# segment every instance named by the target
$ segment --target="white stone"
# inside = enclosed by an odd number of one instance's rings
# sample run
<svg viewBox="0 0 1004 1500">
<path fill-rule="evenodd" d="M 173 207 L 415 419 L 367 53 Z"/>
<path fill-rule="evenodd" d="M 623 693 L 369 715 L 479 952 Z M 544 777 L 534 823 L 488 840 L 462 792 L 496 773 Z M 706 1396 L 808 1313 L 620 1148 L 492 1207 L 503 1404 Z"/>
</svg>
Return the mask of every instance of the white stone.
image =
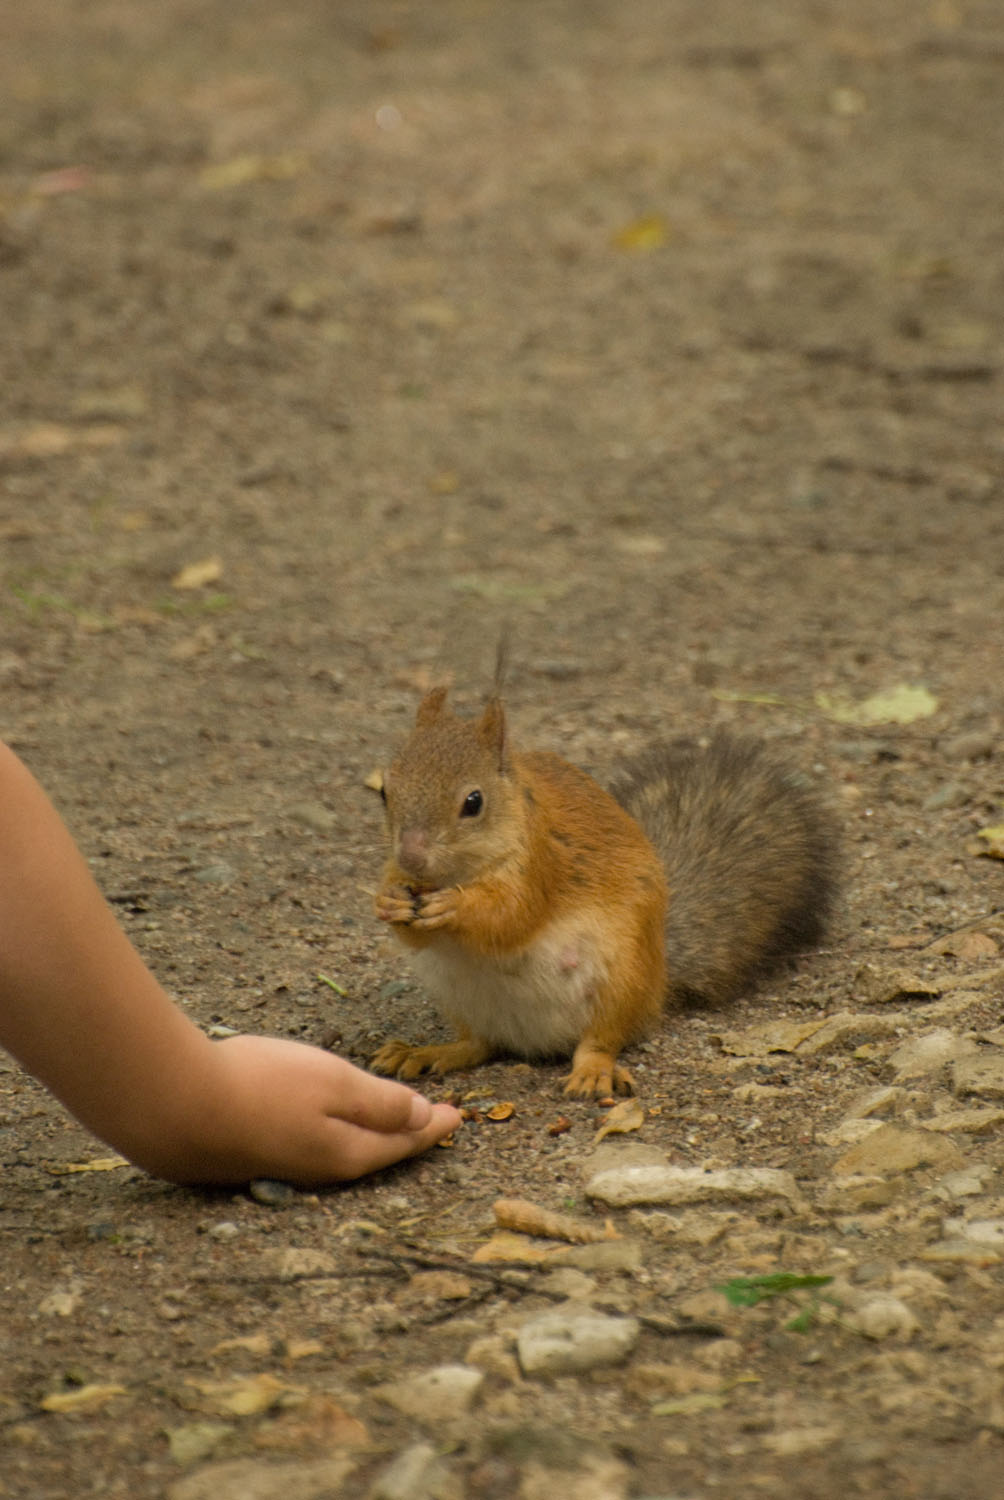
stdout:
<svg viewBox="0 0 1004 1500">
<path fill-rule="evenodd" d="M 620 1363 L 630 1354 L 640 1336 L 640 1325 L 636 1318 L 611 1316 L 595 1312 L 557 1310 L 533 1319 L 523 1325 L 517 1336 L 517 1349 L 521 1366 L 525 1374 L 542 1374 L 559 1375 L 581 1372 L 595 1367 Z"/>
<path fill-rule="evenodd" d="M 426 1369 L 412 1376 L 375 1387 L 372 1394 L 406 1415 L 430 1424 L 449 1420 L 465 1415 L 472 1407 L 485 1377 L 483 1371 L 464 1365 L 443 1365 Z"/>
<path fill-rule="evenodd" d="M 706 1171 L 699 1168 L 631 1164 L 597 1171 L 586 1184 L 586 1194 L 613 1206 L 627 1206 L 648 1203 L 676 1204 L 778 1197 L 796 1202 L 800 1196 L 794 1176 L 787 1171 L 771 1168 L 730 1168 Z"/>
</svg>

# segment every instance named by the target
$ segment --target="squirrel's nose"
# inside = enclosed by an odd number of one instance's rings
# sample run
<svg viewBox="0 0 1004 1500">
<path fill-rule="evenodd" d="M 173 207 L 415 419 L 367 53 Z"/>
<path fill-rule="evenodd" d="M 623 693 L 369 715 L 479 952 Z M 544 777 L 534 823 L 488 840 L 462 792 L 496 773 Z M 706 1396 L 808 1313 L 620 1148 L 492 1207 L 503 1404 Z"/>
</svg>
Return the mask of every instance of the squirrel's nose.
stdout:
<svg viewBox="0 0 1004 1500">
<path fill-rule="evenodd" d="M 420 829 L 410 828 L 402 831 L 399 841 L 398 854 L 398 863 L 408 873 L 421 874 L 426 866 L 428 858 L 428 834 Z"/>
</svg>

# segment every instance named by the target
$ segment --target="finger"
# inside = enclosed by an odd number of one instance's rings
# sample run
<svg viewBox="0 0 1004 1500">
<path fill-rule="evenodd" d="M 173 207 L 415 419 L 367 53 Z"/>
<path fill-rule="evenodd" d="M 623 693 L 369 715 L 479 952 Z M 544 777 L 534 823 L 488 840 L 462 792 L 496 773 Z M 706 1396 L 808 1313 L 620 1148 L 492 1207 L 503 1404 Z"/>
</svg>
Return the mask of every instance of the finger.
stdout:
<svg viewBox="0 0 1004 1500">
<path fill-rule="evenodd" d="M 351 1180 L 399 1161 L 422 1153 L 453 1132 L 461 1123 L 460 1113 L 447 1104 L 433 1106 L 431 1119 L 422 1130 L 414 1132 L 377 1132 L 342 1121 L 331 1121 L 330 1159 L 325 1177 L 329 1180 Z"/>
<path fill-rule="evenodd" d="M 344 1072 L 332 1092 L 332 1100 L 327 1111 L 329 1116 L 377 1132 L 417 1132 L 426 1128 L 432 1117 L 433 1106 L 423 1096 L 395 1081 L 376 1077 L 343 1061 Z"/>
</svg>

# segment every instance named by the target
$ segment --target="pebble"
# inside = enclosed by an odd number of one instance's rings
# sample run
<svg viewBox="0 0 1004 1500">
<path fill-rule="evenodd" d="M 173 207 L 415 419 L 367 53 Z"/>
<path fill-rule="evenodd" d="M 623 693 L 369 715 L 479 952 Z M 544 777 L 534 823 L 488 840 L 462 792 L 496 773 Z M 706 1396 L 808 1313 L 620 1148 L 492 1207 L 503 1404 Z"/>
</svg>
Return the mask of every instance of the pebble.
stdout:
<svg viewBox="0 0 1004 1500">
<path fill-rule="evenodd" d="M 921 1036 L 910 1038 L 894 1050 L 887 1060 L 887 1066 L 892 1070 L 895 1082 L 900 1083 L 913 1079 L 925 1077 L 939 1070 L 949 1062 L 969 1056 L 978 1051 L 976 1043 L 946 1028 L 938 1028 Z"/>
<path fill-rule="evenodd" d="M 960 1218 L 945 1221 L 943 1228 L 945 1240 L 958 1239 L 973 1245 L 988 1247 L 998 1250 L 1004 1250 L 1004 1218 L 968 1220 Z"/>
<path fill-rule="evenodd" d="M 988 758 L 994 754 L 996 743 L 994 736 L 984 731 L 972 731 L 955 736 L 945 742 L 942 747 L 944 753 L 947 758 L 955 760 L 974 760 Z"/>
<path fill-rule="evenodd" d="M 474 1404 L 485 1378 L 484 1371 L 464 1365 L 450 1364 L 429 1368 L 409 1377 L 374 1387 L 372 1394 L 406 1415 L 430 1425 L 465 1416 Z"/>
<path fill-rule="evenodd" d="M 860 1334 L 877 1342 L 892 1336 L 909 1338 L 921 1327 L 916 1317 L 902 1299 L 888 1294 L 882 1294 L 864 1299 L 850 1315 L 850 1323 Z"/>
<path fill-rule="evenodd" d="M 376 1480 L 369 1492 L 369 1500 L 462 1500 L 462 1491 L 458 1480 L 449 1474 L 436 1450 L 430 1443 L 415 1443 L 401 1452 Z"/>
<path fill-rule="evenodd" d="M 241 1459 L 210 1464 L 168 1486 L 165 1492 L 166 1500 L 330 1500 L 331 1496 L 342 1493 L 344 1482 L 356 1466 L 356 1460 L 346 1455 L 306 1461 L 268 1463 L 259 1458 Z"/>
<path fill-rule="evenodd" d="M 228 1241 L 237 1237 L 240 1233 L 240 1228 L 234 1221 L 224 1220 L 212 1225 L 207 1231 L 209 1236 L 219 1241 Z"/>
<path fill-rule="evenodd" d="M 517 1336 L 517 1350 L 523 1374 L 561 1375 L 576 1373 L 597 1367 L 621 1363 L 631 1353 L 640 1335 L 640 1325 L 635 1318 L 616 1317 L 596 1312 L 556 1310 L 530 1320 L 521 1327 Z"/>
<path fill-rule="evenodd" d="M 231 884 L 238 878 L 238 872 L 234 866 L 226 861 L 221 860 L 213 862 L 193 871 L 192 878 L 199 883 L 224 885 Z"/>
<path fill-rule="evenodd" d="M 981 1047 L 975 1054 L 958 1059 L 952 1066 L 952 1088 L 957 1097 L 976 1096 L 1004 1101 L 1004 1054 L 998 1048 L 991 1052 Z"/>
<path fill-rule="evenodd" d="M 607 1168 L 595 1173 L 586 1184 L 586 1194 L 612 1206 L 632 1206 L 645 1203 L 682 1204 L 735 1199 L 781 1198 L 793 1202 L 799 1201 L 800 1195 L 794 1176 L 785 1170 L 773 1168 L 730 1168 L 706 1171 L 700 1168 L 631 1164 L 620 1167 Z"/>
<path fill-rule="evenodd" d="M 338 822 L 337 816 L 319 802 L 303 801 L 292 805 L 288 809 L 288 816 L 294 821 L 315 832 L 326 834 L 335 830 Z"/>
<path fill-rule="evenodd" d="M 853 1174 L 825 1184 L 816 1199 L 817 1206 L 824 1211 L 841 1214 L 846 1214 L 879 1209 L 886 1207 L 905 1190 L 905 1182 L 900 1178 L 887 1178 L 872 1174 Z"/>
<path fill-rule="evenodd" d="M 931 1132 L 902 1129 L 888 1125 L 881 1125 L 847 1151 L 834 1165 L 833 1171 L 841 1175 L 879 1175 L 910 1171 L 923 1167 L 938 1167 L 944 1170 L 961 1167 L 964 1159 L 960 1150 L 953 1142 Z"/>
<path fill-rule="evenodd" d="M 289 1183 L 268 1179 L 255 1179 L 250 1182 L 248 1190 L 252 1199 L 261 1204 L 275 1208 L 283 1208 L 293 1204 L 299 1199 L 299 1194 Z"/>
</svg>

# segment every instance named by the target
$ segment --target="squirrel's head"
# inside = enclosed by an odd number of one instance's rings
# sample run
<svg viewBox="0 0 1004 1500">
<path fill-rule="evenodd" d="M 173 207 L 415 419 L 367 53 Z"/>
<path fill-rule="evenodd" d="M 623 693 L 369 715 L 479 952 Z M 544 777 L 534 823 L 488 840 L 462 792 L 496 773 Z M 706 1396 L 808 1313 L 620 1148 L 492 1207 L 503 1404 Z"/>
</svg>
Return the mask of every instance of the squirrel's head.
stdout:
<svg viewBox="0 0 1004 1500">
<path fill-rule="evenodd" d="M 418 709 L 414 729 L 384 774 L 382 790 L 392 857 L 405 884 L 418 890 L 458 885 L 483 873 L 511 851 L 514 832 L 514 811 L 519 802 L 509 775 L 505 712 L 500 698 L 493 696 L 478 719 L 461 719 L 446 707 L 446 687 L 428 691 Z"/>
</svg>

